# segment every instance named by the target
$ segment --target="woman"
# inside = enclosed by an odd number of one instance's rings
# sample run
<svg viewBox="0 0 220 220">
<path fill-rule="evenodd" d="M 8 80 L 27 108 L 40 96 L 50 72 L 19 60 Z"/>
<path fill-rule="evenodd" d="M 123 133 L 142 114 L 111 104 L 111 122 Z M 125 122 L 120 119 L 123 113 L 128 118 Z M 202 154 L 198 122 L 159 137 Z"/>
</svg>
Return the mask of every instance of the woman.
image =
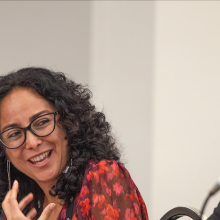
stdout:
<svg viewBox="0 0 220 220">
<path fill-rule="evenodd" d="M 148 219 L 146 207 L 139 192 L 126 169 L 120 162 L 120 154 L 110 133 L 110 126 L 105 120 L 104 114 L 96 111 L 94 106 L 90 102 L 91 93 L 88 89 L 66 78 L 63 73 L 58 73 L 42 68 L 25 68 L 0 77 L 0 164 L 0 202 L 5 214 L 4 220 L 23 219 L 57 220 L 70 219 L 74 220 L 81 219 L 103 219 L 107 220 L 116 219 Z"/>
</svg>

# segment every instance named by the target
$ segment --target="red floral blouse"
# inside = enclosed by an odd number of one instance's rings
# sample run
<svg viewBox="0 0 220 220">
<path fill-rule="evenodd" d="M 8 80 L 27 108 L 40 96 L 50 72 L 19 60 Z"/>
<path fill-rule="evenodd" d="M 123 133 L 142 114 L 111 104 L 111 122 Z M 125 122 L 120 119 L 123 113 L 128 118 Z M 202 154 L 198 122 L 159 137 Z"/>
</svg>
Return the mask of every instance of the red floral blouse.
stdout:
<svg viewBox="0 0 220 220">
<path fill-rule="evenodd" d="M 123 165 L 119 164 L 114 161 L 107 161 L 103 160 L 99 162 L 95 161 L 90 162 L 85 174 L 81 190 L 74 202 L 73 207 L 73 213 L 72 220 L 141 220 L 149 220 L 147 210 L 144 202 L 141 195 L 138 190 L 136 186 L 130 176 L 130 175 Z M 67 207 L 65 204 L 56 220 L 66 220 L 66 213 Z"/>
<path fill-rule="evenodd" d="M 146 207 L 141 195 L 138 190 L 136 186 L 130 176 L 128 172 L 123 165 L 119 164 L 114 161 L 103 161 L 97 162 L 90 162 L 90 165 L 86 171 L 85 174 L 81 191 L 78 195 L 74 202 L 72 220 L 97 220 L 95 219 L 104 220 L 148 220 L 148 216 Z M 58 216 L 57 220 L 64 220 L 66 217 L 66 206 L 63 206 L 63 208 Z"/>
</svg>

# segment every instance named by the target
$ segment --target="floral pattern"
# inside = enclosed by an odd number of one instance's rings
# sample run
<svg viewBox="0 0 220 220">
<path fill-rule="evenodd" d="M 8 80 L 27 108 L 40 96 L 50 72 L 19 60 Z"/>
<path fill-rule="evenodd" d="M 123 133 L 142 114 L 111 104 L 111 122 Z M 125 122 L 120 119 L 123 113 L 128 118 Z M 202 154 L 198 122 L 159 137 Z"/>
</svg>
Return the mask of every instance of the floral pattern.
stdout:
<svg viewBox="0 0 220 220">
<path fill-rule="evenodd" d="M 123 165 L 119 164 L 114 161 L 107 161 L 103 160 L 99 162 L 95 161 L 91 161 L 86 171 L 81 190 L 74 202 L 72 220 L 141 220 L 148 220 L 148 216 L 146 207 L 144 202 L 136 186 L 130 176 L 128 172 Z M 62 213 L 66 213 L 66 206 L 64 206 L 59 215 L 57 220 L 64 220 L 67 216 Z"/>
<path fill-rule="evenodd" d="M 115 162 L 116 161 L 107 161 L 104 160 L 100 161 L 90 161 L 89 165 L 85 173 L 85 174 L 81 190 L 77 197 L 75 199 L 73 207 L 73 213 L 72 220 L 140 220 L 149 220 L 147 210 L 144 202 L 141 195 L 138 190 L 136 186 L 130 176 L 130 175 L 123 165 Z M 58 220 L 66 220 L 66 215 L 67 205 L 64 205 L 57 219 Z M 5 216 L 3 220 L 6 220 Z"/>
</svg>

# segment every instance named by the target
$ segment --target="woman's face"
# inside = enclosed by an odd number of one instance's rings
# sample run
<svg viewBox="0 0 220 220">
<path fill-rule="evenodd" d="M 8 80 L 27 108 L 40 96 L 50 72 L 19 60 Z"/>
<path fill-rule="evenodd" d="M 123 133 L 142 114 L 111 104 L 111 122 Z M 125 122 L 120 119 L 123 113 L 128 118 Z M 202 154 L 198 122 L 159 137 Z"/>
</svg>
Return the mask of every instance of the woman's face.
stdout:
<svg viewBox="0 0 220 220">
<path fill-rule="evenodd" d="M 9 161 L 19 170 L 37 182 L 51 182 L 56 181 L 58 176 L 64 168 L 66 163 L 67 153 L 67 140 L 65 140 L 65 132 L 60 126 L 56 124 L 55 129 L 51 134 L 45 137 L 38 137 L 32 133 L 27 129 L 26 136 L 26 140 L 24 144 L 20 147 L 15 149 L 10 149 L 6 148 L 6 156 Z M 56 110 L 52 105 L 48 103 L 45 99 L 38 94 L 27 88 L 18 88 L 14 90 L 3 99 L 0 106 L 0 132 L 6 126 L 12 124 L 18 124 L 19 127 L 27 127 L 33 119 L 31 118 L 35 115 L 43 111 L 42 115 L 48 113 L 55 112 Z M 41 164 L 41 162 L 37 162 L 37 160 L 46 161 Z M 59 116 L 60 115 L 56 115 L 56 122 Z"/>
</svg>

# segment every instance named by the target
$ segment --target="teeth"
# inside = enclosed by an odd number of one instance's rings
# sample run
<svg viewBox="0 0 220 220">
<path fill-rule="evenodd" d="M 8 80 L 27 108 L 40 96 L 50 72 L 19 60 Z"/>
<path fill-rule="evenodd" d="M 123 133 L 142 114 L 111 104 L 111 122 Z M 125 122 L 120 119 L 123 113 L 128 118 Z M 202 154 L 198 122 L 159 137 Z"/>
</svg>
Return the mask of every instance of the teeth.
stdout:
<svg viewBox="0 0 220 220">
<path fill-rule="evenodd" d="M 49 151 L 47 152 L 46 152 L 36 157 L 31 158 L 30 161 L 34 163 L 37 162 L 36 164 L 40 164 L 46 161 L 47 160 L 47 157 L 50 151 Z M 41 160 L 45 158 L 46 156 L 46 159 L 43 161 L 42 162 Z M 39 162 L 40 160 L 41 162 Z"/>
<path fill-rule="evenodd" d="M 48 158 L 46 158 L 46 159 L 40 162 L 35 163 L 35 165 L 39 165 L 44 163 Z"/>
</svg>

